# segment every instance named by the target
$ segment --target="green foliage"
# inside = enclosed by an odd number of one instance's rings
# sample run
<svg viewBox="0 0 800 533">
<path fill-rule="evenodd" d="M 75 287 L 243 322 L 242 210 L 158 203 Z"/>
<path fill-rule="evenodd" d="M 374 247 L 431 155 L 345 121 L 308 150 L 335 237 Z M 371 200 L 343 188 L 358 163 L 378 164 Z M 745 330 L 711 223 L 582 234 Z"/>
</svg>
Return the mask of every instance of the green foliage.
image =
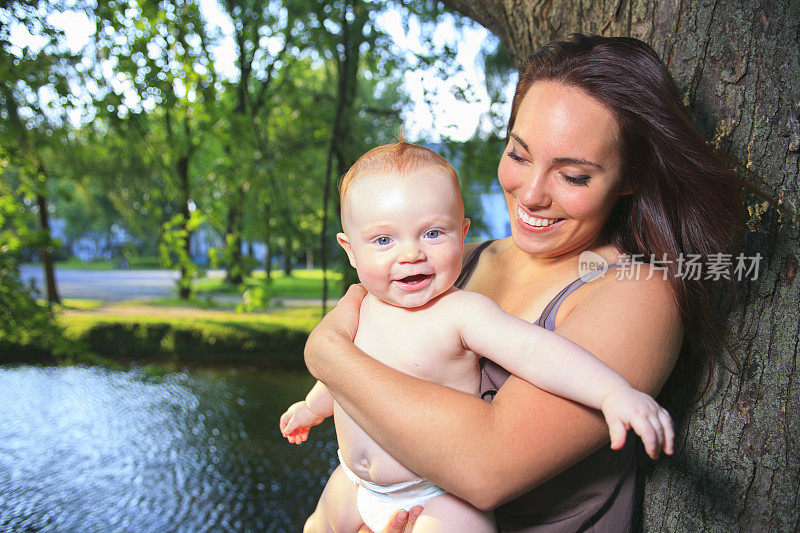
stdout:
<svg viewBox="0 0 800 533">
<path fill-rule="evenodd" d="M 244 290 L 242 294 L 243 302 L 236 307 L 236 312 L 251 312 L 257 310 L 262 310 L 267 308 L 270 302 L 269 289 L 272 280 L 256 285 L 252 286 Z"/>
<path fill-rule="evenodd" d="M 49 308 L 39 304 L 36 299 L 35 290 L 20 281 L 18 257 L 22 249 L 35 243 L 41 239 L 41 233 L 32 229 L 31 214 L 25 208 L 23 199 L 28 197 L 23 187 L 13 188 L 3 179 L 0 183 L 0 361 L 23 358 L 32 358 L 53 356 L 60 360 L 69 359 L 79 356 L 82 351 L 81 346 L 64 337 Z M 0 161 L 0 177 L 5 178 L 3 170 L 8 161 L 4 159 Z"/>
<path fill-rule="evenodd" d="M 302 352 L 308 334 L 318 320 L 317 309 L 292 309 L 273 314 L 260 314 L 242 315 L 231 312 L 220 312 L 200 314 L 186 318 L 160 317 L 153 313 L 146 315 L 73 315 L 59 317 L 59 321 L 65 328 L 67 336 L 76 341 L 84 343 L 94 352 L 115 360 L 126 359 L 157 359 L 188 362 L 200 360 L 266 362 L 275 362 L 302 365 Z"/>
<path fill-rule="evenodd" d="M 198 275 L 198 269 L 188 252 L 188 241 L 192 232 L 199 228 L 203 221 L 202 215 L 196 211 L 190 214 L 188 221 L 182 214 L 176 215 L 164 223 L 159 244 L 159 254 L 162 266 L 169 269 L 179 269 L 183 275 L 177 280 L 178 290 L 182 289 L 191 294 L 192 282 Z"/>
<path fill-rule="evenodd" d="M 270 283 L 266 286 L 263 271 L 254 272 L 253 276 L 245 278 L 244 283 L 245 290 L 263 285 L 266 289 L 267 295 L 270 299 L 320 299 L 322 287 L 322 273 L 321 269 L 309 270 L 294 270 L 292 276 L 286 276 L 281 272 L 273 273 Z M 195 293 L 204 297 L 212 297 L 241 294 L 242 287 L 224 283 L 224 278 L 209 278 L 195 282 L 194 287 Z M 342 274 L 337 272 L 327 272 L 328 282 L 334 284 L 340 293 Z"/>
</svg>

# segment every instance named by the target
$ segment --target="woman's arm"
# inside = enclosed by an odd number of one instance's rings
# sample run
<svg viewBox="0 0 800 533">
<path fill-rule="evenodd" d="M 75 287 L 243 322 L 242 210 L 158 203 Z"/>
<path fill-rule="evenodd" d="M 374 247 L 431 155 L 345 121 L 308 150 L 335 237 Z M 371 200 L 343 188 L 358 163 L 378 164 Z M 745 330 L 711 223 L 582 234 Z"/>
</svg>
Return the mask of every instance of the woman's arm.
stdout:
<svg viewBox="0 0 800 533">
<path fill-rule="evenodd" d="M 363 288 L 351 288 L 337 307 L 315 328 L 306 346 L 306 362 L 312 374 L 323 382 L 343 408 L 376 442 L 407 467 L 484 510 L 492 508 L 548 480 L 605 444 L 608 439 L 604 418 L 595 411 L 543 391 L 512 375 L 490 404 L 478 398 L 395 371 L 368 356 L 353 345 Z M 627 379 L 636 388 L 655 395 L 674 366 L 682 336 L 678 312 L 668 282 L 655 278 L 648 280 L 603 280 L 595 283 L 555 331 L 585 348 Z"/>
<path fill-rule="evenodd" d="M 453 294 L 446 301 L 445 313 L 454 319 L 464 346 L 475 353 L 489 358 L 509 372 L 543 390 L 574 401 L 603 412 L 610 433 L 612 449 L 620 449 L 624 445 L 627 429 L 632 427 L 641 438 L 649 455 L 656 460 L 662 449 L 667 453 L 672 453 L 672 427 L 670 417 L 651 396 L 636 390 L 616 372 L 581 347 L 558 334 L 508 314 L 489 298 L 479 293 L 461 291 Z"/>
</svg>

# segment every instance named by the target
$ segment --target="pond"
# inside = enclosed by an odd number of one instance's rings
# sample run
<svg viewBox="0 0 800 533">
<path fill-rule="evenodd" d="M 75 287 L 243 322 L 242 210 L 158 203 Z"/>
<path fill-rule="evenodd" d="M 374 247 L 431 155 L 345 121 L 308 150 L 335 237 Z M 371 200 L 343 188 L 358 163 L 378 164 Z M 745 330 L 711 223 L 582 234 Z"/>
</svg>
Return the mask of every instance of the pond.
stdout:
<svg viewBox="0 0 800 533">
<path fill-rule="evenodd" d="M 278 418 L 288 405 L 304 397 L 314 380 L 304 371 L 249 368 L 191 368 L 154 378 L 137 369 L 122 372 L 93 367 L 43 367 L 27 366 L 0 366 L 0 531 L 300 531 L 336 461 L 335 434 L 330 420 L 313 430 L 308 442 L 300 446 L 290 444 L 278 433 Z"/>
</svg>

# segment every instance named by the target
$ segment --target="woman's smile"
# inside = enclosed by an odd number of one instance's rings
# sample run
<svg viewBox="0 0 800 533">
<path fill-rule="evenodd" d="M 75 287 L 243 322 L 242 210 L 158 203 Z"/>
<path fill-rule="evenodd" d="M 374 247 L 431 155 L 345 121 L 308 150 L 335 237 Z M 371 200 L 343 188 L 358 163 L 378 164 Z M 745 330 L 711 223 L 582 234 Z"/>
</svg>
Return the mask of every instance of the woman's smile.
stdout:
<svg viewBox="0 0 800 533">
<path fill-rule="evenodd" d="M 522 226 L 526 229 L 530 228 L 535 230 L 539 230 L 553 227 L 560 222 L 564 220 L 564 218 L 547 218 L 530 215 L 520 206 L 517 207 L 517 217 L 522 221 Z"/>
</svg>

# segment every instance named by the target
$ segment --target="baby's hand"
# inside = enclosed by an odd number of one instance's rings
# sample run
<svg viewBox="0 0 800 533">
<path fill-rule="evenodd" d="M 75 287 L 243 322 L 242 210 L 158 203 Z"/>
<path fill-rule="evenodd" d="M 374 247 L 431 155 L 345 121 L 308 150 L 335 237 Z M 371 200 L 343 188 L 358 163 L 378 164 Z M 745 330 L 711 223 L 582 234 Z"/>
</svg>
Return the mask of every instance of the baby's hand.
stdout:
<svg viewBox="0 0 800 533">
<path fill-rule="evenodd" d="M 671 417 L 651 396 L 636 390 L 630 387 L 615 390 L 604 399 L 601 407 L 609 428 L 612 449 L 620 449 L 624 444 L 627 430 L 632 427 L 637 434 L 641 437 L 647 453 L 651 458 L 656 459 L 662 450 L 670 456 L 673 452 L 673 444 L 674 434 Z"/>
<path fill-rule="evenodd" d="M 310 428 L 319 424 L 324 420 L 324 417 L 320 417 L 309 410 L 304 400 L 291 405 L 284 414 L 280 418 L 280 430 L 282 434 L 290 443 L 299 444 L 307 440 Z"/>
</svg>

